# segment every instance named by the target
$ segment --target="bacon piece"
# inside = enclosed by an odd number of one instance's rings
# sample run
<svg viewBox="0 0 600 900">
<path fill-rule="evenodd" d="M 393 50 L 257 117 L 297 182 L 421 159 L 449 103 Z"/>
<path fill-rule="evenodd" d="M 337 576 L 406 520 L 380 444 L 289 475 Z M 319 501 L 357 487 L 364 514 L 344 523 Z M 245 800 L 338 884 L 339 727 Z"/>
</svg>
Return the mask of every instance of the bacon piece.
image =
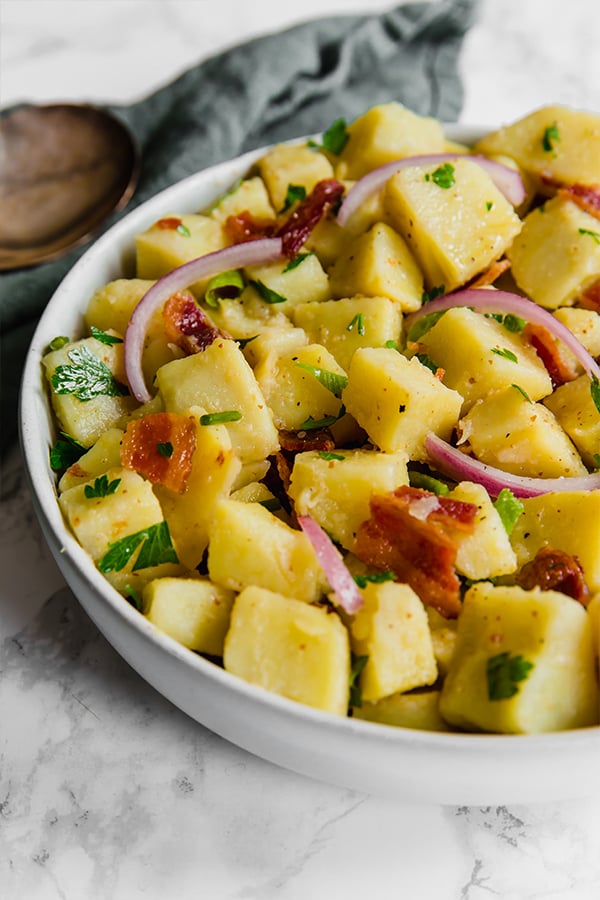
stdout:
<svg viewBox="0 0 600 900">
<path fill-rule="evenodd" d="M 578 299 L 578 303 L 582 307 L 596 312 L 600 312 L 600 279 L 598 279 L 583 292 Z"/>
<path fill-rule="evenodd" d="M 317 183 L 308 197 L 299 204 L 292 212 L 286 221 L 275 234 L 282 239 L 284 255 L 292 259 L 298 252 L 318 222 L 336 205 L 343 195 L 345 188 L 340 182 L 334 179 L 326 179 Z"/>
<path fill-rule="evenodd" d="M 167 339 L 172 343 L 177 345 L 189 355 L 202 351 L 215 340 L 230 337 L 226 333 L 212 325 L 205 313 L 197 304 L 192 294 L 186 291 L 173 294 L 166 302 L 163 308 L 163 318 Z"/>
<path fill-rule="evenodd" d="M 558 195 L 573 202 L 586 212 L 591 215 L 600 220 L 600 186 L 577 184 L 559 187 L 558 191 Z"/>
<path fill-rule="evenodd" d="M 242 243 L 266 237 L 272 237 L 276 229 L 276 220 L 254 216 L 247 210 L 238 214 L 227 217 L 224 224 L 224 228 L 227 238 L 234 244 Z"/>
<path fill-rule="evenodd" d="M 279 435 L 280 446 L 282 450 L 294 453 L 308 451 L 324 451 L 329 452 L 335 450 L 335 442 L 330 431 L 326 427 L 321 429 L 292 431 L 280 430 Z"/>
<path fill-rule="evenodd" d="M 544 547 L 538 551 L 534 559 L 524 565 L 516 579 L 518 584 L 525 589 L 529 590 L 535 587 L 539 587 L 543 590 L 555 590 L 567 595 L 580 602 L 583 606 L 587 606 L 589 599 L 589 590 L 585 581 L 583 569 L 577 557 L 549 547 Z"/>
<path fill-rule="evenodd" d="M 358 558 L 369 565 L 394 572 L 398 580 L 409 584 L 425 604 L 431 606 L 447 618 L 457 617 L 461 611 L 460 583 L 455 570 L 455 561 L 458 547 L 457 536 L 472 533 L 477 507 L 473 504 L 441 497 L 424 490 L 403 486 L 390 493 L 373 495 L 370 502 L 371 518 L 360 525 L 353 551 Z"/>
<path fill-rule="evenodd" d="M 488 268 L 473 279 L 468 285 L 468 289 L 477 289 L 485 287 L 494 283 L 505 271 L 509 269 L 511 264 L 508 259 L 494 261 Z"/>
<path fill-rule="evenodd" d="M 153 413 L 129 422 L 121 443 L 121 464 L 140 473 L 153 483 L 161 484 L 177 493 L 184 493 L 192 464 L 192 459 L 196 445 L 196 427 L 193 419 L 174 413 Z"/>
<path fill-rule="evenodd" d="M 573 380 L 577 377 L 577 372 L 569 367 L 562 357 L 558 346 L 552 334 L 545 326 L 529 322 L 522 331 L 523 337 L 537 353 L 546 368 L 551 379 L 553 388 Z"/>
</svg>

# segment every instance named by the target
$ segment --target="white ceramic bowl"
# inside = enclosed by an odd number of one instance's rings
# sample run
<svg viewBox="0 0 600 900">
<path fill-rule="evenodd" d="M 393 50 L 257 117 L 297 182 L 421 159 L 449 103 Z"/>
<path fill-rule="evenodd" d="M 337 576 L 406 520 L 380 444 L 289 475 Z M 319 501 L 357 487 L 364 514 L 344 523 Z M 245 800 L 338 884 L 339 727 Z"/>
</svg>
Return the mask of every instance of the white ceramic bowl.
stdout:
<svg viewBox="0 0 600 900">
<path fill-rule="evenodd" d="M 90 248 L 63 281 L 42 316 L 27 356 L 21 395 L 21 438 L 26 468 L 37 514 L 48 544 L 68 584 L 98 628 L 136 671 L 174 704 L 208 728 L 258 756 L 298 772 L 339 785 L 408 801 L 473 805 L 521 803 L 579 797 L 600 792 L 600 727 L 538 736 L 501 736 L 422 732 L 336 717 L 298 704 L 241 681 L 158 632 L 109 585 L 65 525 L 56 500 L 55 478 L 49 466 L 49 451 L 56 436 L 40 363 L 43 348 L 58 334 L 76 335 L 82 331 L 83 312 L 93 291 L 102 284 L 133 271 L 134 236 L 168 212 L 192 212 L 207 206 L 248 170 L 263 149 L 201 172 L 164 191 L 122 219 Z M 480 130 L 454 127 L 448 131 L 455 140 L 471 141 Z"/>
</svg>

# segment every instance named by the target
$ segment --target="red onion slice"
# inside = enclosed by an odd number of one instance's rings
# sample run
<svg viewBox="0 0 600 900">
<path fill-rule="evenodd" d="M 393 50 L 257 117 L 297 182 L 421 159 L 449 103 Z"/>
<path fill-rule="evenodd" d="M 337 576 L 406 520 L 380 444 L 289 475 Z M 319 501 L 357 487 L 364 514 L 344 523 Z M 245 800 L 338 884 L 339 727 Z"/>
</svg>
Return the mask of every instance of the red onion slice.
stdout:
<svg viewBox="0 0 600 900">
<path fill-rule="evenodd" d="M 467 289 L 448 294 L 426 303 L 416 312 L 406 317 L 407 334 L 414 323 L 426 315 L 458 307 L 470 307 L 481 310 L 512 314 L 527 321 L 542 325 L 566 346 L 580 363 L 590 378 L 600 378 L 600 367 L 591 355 L 570 330 L 550 313 L 531 300 L 509 292 L 493 289 Z"/>
<path fill-rule="evenodd" d="M 341 608 L 348 614 L 355 614 L 363 606 L 363 598 L 341 555 L 338 550 L 325 532 L 311 516 L 298 516 L 298 523 L 312 544 L 320 564 L 325 574 Z"/>
<path fill-rule="evenodd" d="M 184 290 L 197 281 L 210 278 L 225 271 L 253 265 L 264 265 L 283 258 L 282 242 L 281 238 L 266 238 L 241 243 L 210 253 L 179 266 L 158 280 L 145 294 L 135 308 L 125 334 L 125 368 L 131 391 L 137 400 L 142 403 L 149 401 L 151 396 L 146 386 L 141 363 L 145 337 L 153 316 L 173 294 Z"/>
<path fill-rule="evenodd" d="M 430 460 L 441 473 L 457 481 L 471 481 L 481 484 L 492 497 L 497 497 L 502 489 L 507 488 L 517 497 L 524 498 L 537 496 L 551 492 L 578 491 L 588 491 L 600 489 L 600 472 L 582 476 L 551 478 L 532 478 L 507 473 L 466 455 L 431 432 L 426 438 L 425 445 Z"/>
<path fill-rule="evenodd" d="M 520 173 L 514 169 L 480 155 L 449 153 L 439 153 L 407 157 L 388 163 L 371 171 L 353 185 L 340 207 L 336 219 L 339 225 L 344 227 L 357 209 L 371 196 L 387 182 L 390 177 L 402 168 L 419 165 L 433 165 L 459 159 L 466 159 L 479 165 L 486 171 L 499 190 L 514 207 L 519 206 L 526 198 L 526 191 Z"/>
</svg>

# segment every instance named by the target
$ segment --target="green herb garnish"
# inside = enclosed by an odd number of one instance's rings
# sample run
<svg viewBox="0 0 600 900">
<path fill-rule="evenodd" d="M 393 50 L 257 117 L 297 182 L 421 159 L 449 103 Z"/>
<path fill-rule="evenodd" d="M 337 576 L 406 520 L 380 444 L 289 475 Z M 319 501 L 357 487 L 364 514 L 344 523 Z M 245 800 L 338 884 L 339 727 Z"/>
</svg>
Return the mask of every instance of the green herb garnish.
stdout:
<svg viewBox="0 0 600 900">
<path fill-rule="evenodd" d="M 596 469 L 600 469 L 600 454 L 596 453 L 593 456 L 594 464 Z"/>
<path fill-rule="evenodd" d="M 514 352 L 506 348 L 502 349 L 498 348 L 491 348 L 491 352 L 503 358 L 515 363 L 518 363 L 518 359 Z"/>
<path fill-rule="evenodd" d="M 188 227 L 181 221 L 177 226 L 176 231 L 183 236 L 188 238 L 191 237 L 191 233 Z"/>
<path fill-rule="evenodd" d="M 527 393 L 520 385 L 514 383 L 510 385 L 512 387 L 518 391 L 525 400 L 531 403 L 533 402 Z"/>
<path fill-rule="evenodd" d="M 600 382 L 597 376 L 592 373 L 591 381 L 590 386 L 590 393 L 594 404 L 598 412 L 600 412 Z"/>
<path fill-rule="evenodd" d="M 555 148 L 556 143 L 560 142 L 560 134 L 556 120 L 544 130 L 542 141 L 542 147 L 545 152 L 552 152 Z"/>
<path fill-rule="evenodd" d="M 171 458 L 173 454 L 174 450 L 172 442 L 159 442 L 156 446 L 157 452 L 162 456 L 166 458 Z"/>
<path fill-rule="evenodd" d="M 53 471 L 60 471 L 68 468 L 76 462 L 88 449 L 64 432 L 60 432 L 61 436 L 52 447 L 50 451 L 50 465 Z"/>
<path fill-rule="evenodd" d="M 592 237 L 592 238 L 596 244 L 600 244 L 600 232 L 595 231 L 583 228 L 579 228 L 578 233 Z"/>
<path fill-rule="evenodd" d="M 522 655 L 511 656 L 508 652 L 503 652 L 487 659 L 486 670 L 489 700 L 494 701 L 509 699 L 519 692 L 519 683 L 526 680 L 534 666 L 531 662 L 524 659 Z"/>
<path fill-rule="evenodd" d="M 416 342 L 435 325 L 438 320 L 445 314 L 446 310 L 442 310 L 437 312 L 431 313 L 424 316 L 416 322 L 414 324 L 409 330 L 407 336 L 407 340 L 414 342 Z"/>
<path fill-rule="evenodd" d="M 109 482 L 106 474 L 105 474 L 96 478 L 93 485 L 89 484 L 85 485 L 84 494 L 87 499 L 102 498 L 115 493 L 121 481 L 120 477 Z"/>
<path fill-rule="evenodd" d="M 256 289 L 259 294 L 264 301 L 270 304 L 276 304 L 286 302 L 286 297 L 269 288 L 260 280 L 252 280 L 248 283 Z"/>
<path fill-rule="evenodd" d="M 324 150 L 337 156 L 343 151 L 350 137 L 350 135 L 347 129 L 347 124 L 345 118 L 338 118 L 332 124 L 324 133 L 321 145 L 320 143 L 310 140 L 307 145 L 313 149 Z"/>
<path fill-rule="evenodd" d="M 499 493 L 494 505 L 495 508 L 498 513 L 508 535 L 511 534 L 517 521 L 524 510 L 524 504 L 518 499 L 513 494 L 508 488 L 503 488 Z"/>
<path fill-rule="evenodd" d="M 399 350 L 397 341 L 393 340 L 387 340 L 384 345 L 385 348 L 390 349 Z"/>
<path fill-rule="evenodd" d="M 278 214 L 282 214 L 288 211 L 295 203 L 303 201 L 306 197 L 306 188 L 302 185 L 288 184 L 284 205 Z"/>
<path fill-rule="evenodd" d="M 328 451 L 319 451 L 319 457 L 325 460 L 330 461 L 344 461 L 346 457 L 343 455 Z"/>
<path fill-rule="evenodd" d="M 352 331 L 356 326 L 357 333 L 361 336 L 365 335 L 364 314 L 362 313 L 357 313 L 352 319 L 348 325 L 346 331 Z"/>
<path fill-rule="evenodd" d="M 525 320 L 513 314 L 508 314 L 504 315 L 500 314 L 486 314 L 486 316 L 491 318 L 503 325 L 510 333 L 521 333 L 527 324 Z"/>
<path fill-rule="evenodd" d="M 449 488 L 447 484 L 438 479 L 424 473 L 416 471 L 409 471 L 409 484 L 413 487 L 429 491 L 439 496 L 447 496 L 449 493 Z"/>
<path fill-rule="evenodd" d="M 251 342 L 255 340 L 259 335 L 254 335 L 247 338 L 240 338 L 236 339 L 237 343 L 242 350 Z"/>
<path fill-rule="evenodd" d="M 421 298 L 421 303 L 424 304 L 444 295 L 445 291 L 445 285 L 441 285 L 432 287 L 429 291 L 423 291 Z"/>
<path fill-rule="evenodd" d="M 104 574 L 121 571 L 127 564 L 139 547 L 141 549 L 131 571 L 135 571 L 167 563 L 179 563 L 178 558 L 172 543 L 167 521 L 163 521 L 144 529 L 129 535 L 113 543 L 109 543 L 109 549 L 98 563 L 98 569 Z"/>
<path fill-rule="evenodd" d="M 378 584 L 384 583 L 390 581 L 395 581 L 396 577 L 394 572 L 390 571 L 383 571 L 374 573 L 354 576 L 354 580 L 358 587 L 364 589 L 369 583 Z"/>
<path fill-rule="evenodd" d="M 273 497 L 258 501 L 260 505 L 269 511 L 274 512 L 280 510 L 282 506 L 281 502 L 277 498 Z"/>
<path fill-rule="evenodd" d="M 358 681 L 360 675 L 369 660 L 369 655 L 355 656 L 353 653 L 352 658 L 350 678 L 349 684 L 350 688 L 350 706 L 359 708 L 362 707 L 362 693 Z"/>
<path fill-rule="evenodd" d="M 82 402 L 88 401 L 98 396 L 121 396 L 127 393 L 127 389 L 117 381 L 108 367 L 88 349 L 87 345 L 83 344 L 69 350 L 67 354 L 73 365 L 59 365 L 51 376 L 51 384 L 56 394 L 72 394 Z"/>
<path fill-rule="evenodd" d="M 208 306 L 215 309 L 219 307 L 221 300 L 228 299 L 236 299 L 242 292 L 244 288 L 244 282 L 241 273 L 237 270 L 228 270 L 211 278 L 206 288 L 204 300 Z"/>
<path fill-rule="evenodd" d="M 284 274 L 295 269 L 306 259 L 311 256 L 316 255 L 312 252 L 305 252 L 303 253 L 299 253 L 290 260 L 282 271 L 282 274 Z"/>
<path fill-rule="evenodd" d="M 486 201 L 485 207 L 486 205 L 486 211 L 491 211 L 491 210 L 493 207 L 493 202 L 491 201 Z"/>
<path fill-rule="evenodd" d="M 343 404 L 336 416 L 330 415 L 317 420 L 310 416 L 299 426 L 299 431 L 304 431 L 315 430 L 328 427 L 332 425 L 345 415 L 346 411 L 345 407 Z"/>
<path fill-rule="evenodd" d="M 328 370 L 319 368 L 312 365 L 298 362 L 296 366 L 307 371 L 317 379 L 319 383 L 339 399 L 343 390 L 347 385 L 348 381 L 347 376 L 332 372 Z"/>
<path fill-rule="evenodd" d="M 448 189 L 455 184 L 455 176 L 454 178 L 455 169 L 450 163 L 446 162 L 438 167 L 432 174 L 427 173 L 425 176 L 425 181 L 432 181 L 439 187 L 443 189 Z"/>
<path fill-rule="evenodd" d="M 204 414 L 200 416 L 199 422 L 201 426 L 208 426 L 233 422 L 238 421 L 242 419 L 242 413 L 237 410 L 231 410 L 225 411 Z"/>
<path fill-rule="evenodd" d="M 57 336 L 48 344 L 44 350 L 44 355 L 50 352 L 55 351 L 61 349 L 66 345 L 70 343 L 70 338 L 66 336 L 62 335 L 61 336 Z"/>
<path fill-rule="evenodd" d="M 434 374 L 438 371 L 439 367 L 426 353 L 420 353 L 415 355 L 420 363 L 426 367 Z"/>
<path fill-rule="evenodd" d="M 92 325 L 90 329 L 91 336 L 102 343 L 109 346 L 116 344 L 123 343 L 123 339 L 117 336 L 111 335 L 100 329 L 99 329 Z"/>
<path fill-rule="evenodd" d="M 143 606 L 144 606 L 142 598 L 140 595 L 131 585 L 127 584 L 124 589 L 125 593 L 125 597 L 130 604 L 139 612 L 143 612 Z"/>
</svg>

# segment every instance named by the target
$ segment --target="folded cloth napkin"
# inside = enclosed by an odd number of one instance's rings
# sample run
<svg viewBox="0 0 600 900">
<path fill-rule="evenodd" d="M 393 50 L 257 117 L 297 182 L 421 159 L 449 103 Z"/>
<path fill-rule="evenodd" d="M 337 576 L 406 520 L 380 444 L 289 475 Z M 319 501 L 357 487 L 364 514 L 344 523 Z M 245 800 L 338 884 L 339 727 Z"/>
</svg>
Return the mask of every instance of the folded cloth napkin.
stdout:
<svg viewBox="0 0 600 900">
<path fill-rule="evenodd" d="M 125 212 L 167 186 L 203 168 L 265 144 L 323 130 L 340 116 L 350 121 L 375 104 L 397 100 L 416 112 L 452 122 L 458 117 L 463 99 L 457 63 L 463 36 L 474 19 L 478 0 L 440 0 L 436 2 L 404 4 L 378 15 L 340 16 L 315 20 L 236 46 L 199 64 L 156 93 L 128 107 L 107 107 L 131 128 L 142 149 L 142 169 L 138 189 L 126 209 L 105 222 L 104 230 Z M 86 247 L 46 264 L 0 276 L 0 332 L 1 450 L 6 450 L 15 440 L 17 428 L 17 397 L 23 362 L 37 319 L 57 286 Z"/>
</svg>

